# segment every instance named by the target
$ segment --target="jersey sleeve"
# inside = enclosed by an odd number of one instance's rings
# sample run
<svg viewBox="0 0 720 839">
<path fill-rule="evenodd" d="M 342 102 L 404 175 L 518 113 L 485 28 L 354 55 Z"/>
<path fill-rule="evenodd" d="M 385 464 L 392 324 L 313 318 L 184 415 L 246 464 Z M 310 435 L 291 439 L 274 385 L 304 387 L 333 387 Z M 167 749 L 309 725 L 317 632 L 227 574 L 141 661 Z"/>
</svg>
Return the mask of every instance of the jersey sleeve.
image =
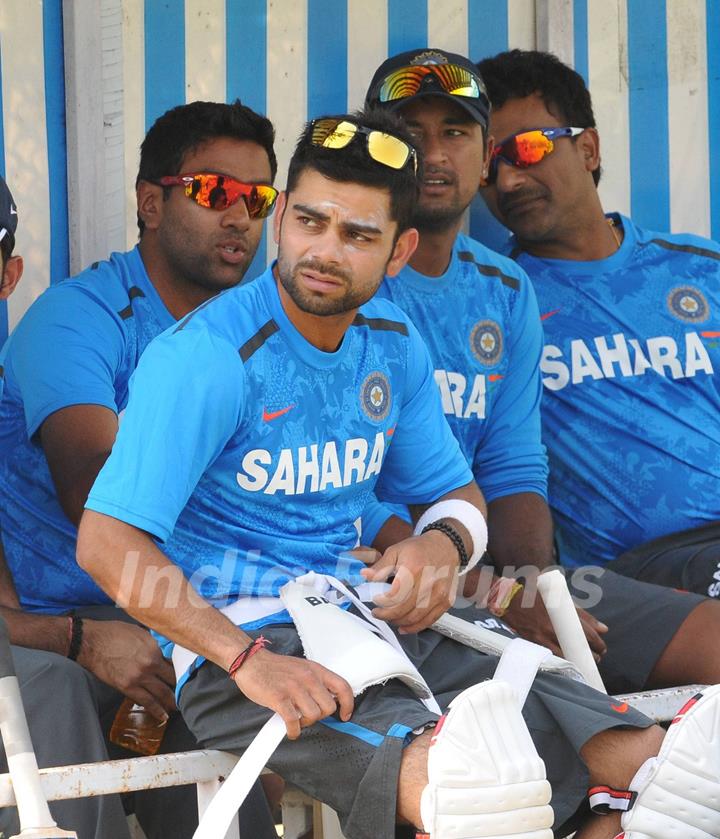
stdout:
<svg viewBox="0 0 720 839">
<path fill-rule="evenodd" d="M 238 353 L 227 341 L 202 328 L 163 334 L 148 346 L 131 380 L 129 400 L 115 444 L 89 495 L 86 507 L 138 527 L 164 542 L 169 537 L 181 512 L 206 469 L 216 459 L 240 424 L 242 417 L 245 374 Z"/>
<path fill-rule="evenodd" d="M 521 492 L 533 492 L 547 498 L 547 457 L 541 438 L 541 419 L 540 404 L 542 393 L 540 362 L 543 344 L 543 333 L 537 301 L 529 279 L 524 275 L 510 321 L 509 364 L 496 401 L 488 418 L 482 445 L 477 447 L 472 465 L 474 476 L 488 502 L 500 497 Z"/>
<path fill-rule="evenodd" d="M 387 521 L 394 516 L 410 522 L 410 516 L 407 506 L 399 504 L 388 504 L 380 500 L 372 493 L 362 514 L 361 544 L 369 546 L 373 544 L 378 534 Z"/>
<path fill-rule="evenodd" d="M 408 343 L 407 377 L 399 419 L 395 428 L 376 488 L 377 496 L 387 501 L 405 504 L 419 504 L 430 503 L 447 492 L 470 483 L 474 477 L 445 418 L 428 351 L 416 328 L 408 322 Z"/>
<path fill-rule="evenodd" d="M 63 288 L 62 284 L 40 297 L 20 322 L 10 339 L 6 362 L 22 398 L 28 436 L 32 437 L 47 417 L 56 411 L 73 405 L 86 404 L 100 405 L 117 412 L 114 380 L 123 358 L 124 340 L 122 328 L 116 314 L 84 290 L 71 285 Z"/>
</svg>

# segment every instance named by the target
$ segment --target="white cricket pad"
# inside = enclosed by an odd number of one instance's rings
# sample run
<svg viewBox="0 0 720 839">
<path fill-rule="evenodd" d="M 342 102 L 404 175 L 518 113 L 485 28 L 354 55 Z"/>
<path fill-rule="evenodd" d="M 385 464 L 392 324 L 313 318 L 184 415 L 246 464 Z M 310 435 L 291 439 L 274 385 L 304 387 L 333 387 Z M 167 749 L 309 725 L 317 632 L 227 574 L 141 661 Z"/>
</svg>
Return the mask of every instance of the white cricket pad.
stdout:
<svg viewBox="0 0 720 839">
<path fill-rule="evenodd" d="M 637 792 L 637 797 L 629 811 L 623 814 L 622 821 L 625 839 L 717 839 L 720 835 L 720 684 L 705 689 L 683 707 L 670 725 L 658 756 L 647 761 L 638 772 L 630 785 L 631 791 Z"/>
<path fill-rule="evenodd" d="M 519 705 L 511 687 L 502 681 L 487 681 L 467 689 L 451 703 L 448 712 L 438 725 L 428 752 L 428 784 L 422 793 L 421 812 L 424 830 L 433 839 L 553 839 L 552 827 L 554 816 L 550 805 L 551 791 L 543 762 L 538 755 L 520 711 Z"/>
<path fill-rule="evenodd" d="M 356 696 L 370 686 L 396 678 L 404 682 L 422 699 L 431 700 L 432 694 L 423 677 L 401 650 L 377 634 L 374 626 L 367 621 L 331 603 L 313 585 L 302 583 L 303 577 L 282 587 L 281 598 L 292 618 L 301 640 L 306 658 L 317 662 L 347 680 Z"/>
</svg>

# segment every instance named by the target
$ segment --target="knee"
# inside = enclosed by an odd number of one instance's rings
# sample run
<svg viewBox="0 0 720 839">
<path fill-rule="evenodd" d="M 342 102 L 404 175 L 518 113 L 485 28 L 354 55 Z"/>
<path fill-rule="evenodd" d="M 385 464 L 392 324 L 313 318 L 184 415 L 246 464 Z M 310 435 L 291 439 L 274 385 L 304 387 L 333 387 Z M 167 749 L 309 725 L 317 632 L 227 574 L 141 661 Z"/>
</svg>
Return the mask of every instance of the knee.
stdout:
<svg viewBox="0 0 720 839">
<path fill-rule="evenodd" d="M 652 725 L 646 728 L 627 728 L 607 730 L 596 735 L 587 742 L 580 751 L 589 771 L 591 785 L 608 785 L 620 789 L 626 789 L 642 764 L 658 754 L 665 733 L 662 728 L 656 725 Z"/>
</svg>

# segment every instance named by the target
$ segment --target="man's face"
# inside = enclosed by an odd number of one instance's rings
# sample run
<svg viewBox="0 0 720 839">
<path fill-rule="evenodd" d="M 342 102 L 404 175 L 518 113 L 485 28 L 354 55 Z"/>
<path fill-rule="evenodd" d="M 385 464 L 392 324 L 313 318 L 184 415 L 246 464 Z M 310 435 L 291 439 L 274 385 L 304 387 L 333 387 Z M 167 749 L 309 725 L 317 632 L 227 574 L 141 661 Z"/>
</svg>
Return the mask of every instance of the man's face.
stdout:
<svg viewBox="0 0 720 839">
<path fill-rule="evenodd" d="M 381 283 L 386 272 L 392 275 L 401 269 L 395 265 L 397 223 L 390 217 L 390 196 L 387 190 L 352 183 L 332 181 L 313 169 L 304 169 L 291 193 L 281 195 L 275 218 L 275 238 L 279 245 L 277 269 L 281 285 L 296 307 L 304 313 L 323 316 L 336 315 L 351 311 L 371 298 Z M 404 242 L 408 230 L 399 238 Z"/>
<path fill-rule="evenodd" d="M 422 232 L 442 231 L 455 225 L 476 194 L 486 168 L 486 157 L 481 126 L 472 119 L 465 109 L 445 97 L 427 96 L 409 103 L 400 109 L 399 113 L 410 129 L 415 143 L 422 151 L 424 159 L 424 177 L 414 224 Z"/>
<path fill-rule="evenodd" d="M 154 224 L 158 247 L 173 276 L 178 280 L 215 292 L 234 286 L 241 281 L 251 262 L 258 246 L 264 219 L 250 219 L 243 199 L 223 211 L 202 207 L 186 195 L 182 186 L 169 187 L 169 198 L 163 202 L 159 216 Z M 227 138 L 218 138 L 208 141 L 186 155 L 181 166 L 181 173 L 215 173 L 225 175 L 247 183 L 271 183 L 270 163 L 266 152 L 258 143 Z"/>
<path fill-rule="evenodd" d="M 521 242 L 540 243 L 562 238 L 564 233 L 576 227 L 589 198 L 596 200 L 596 192 L 592 179 L 592 170 L 600 160 L 595 129 L 587 129 L 575 139 L 564 137 L 554 140 L 554 150 L 537 164 L 522 169 L 498 160 L 496 182 L 480 191 L 493 214 L 515 234 Z M 498 145 L 517 132 L 539 128 L 559 127 L 567 125 L 563 118 L 550 113 L 538 93 L 527 97 L 508 100 L 501 108 L 492 111 L 490 129 Z"/>
</svg>

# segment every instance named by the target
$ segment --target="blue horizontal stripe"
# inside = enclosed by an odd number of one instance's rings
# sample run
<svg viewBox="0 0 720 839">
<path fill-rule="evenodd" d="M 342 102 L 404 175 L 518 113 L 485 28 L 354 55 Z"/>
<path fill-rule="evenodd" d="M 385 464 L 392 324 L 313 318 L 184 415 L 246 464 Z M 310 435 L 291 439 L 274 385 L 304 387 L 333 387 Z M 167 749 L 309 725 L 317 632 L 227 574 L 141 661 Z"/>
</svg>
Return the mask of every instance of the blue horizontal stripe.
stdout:
<svg viewBox="0 0 720 839">
<path fill-rule="evenodd" d="M 412 729 L 406 725 L 398 724 L 394 724 L 388 731 L 386 736 L 395 738 L 404 739 L 411 733 Z"/>
<path fill-rule="evenodd" d="M 327 717 L 319 722 L 329 728 L 363 741 L 376 748 L 382 744 L 384 737 L 376 732 L 351 722 L 343 722 L 339 721 L 333 717 Z"/>
</svg>

